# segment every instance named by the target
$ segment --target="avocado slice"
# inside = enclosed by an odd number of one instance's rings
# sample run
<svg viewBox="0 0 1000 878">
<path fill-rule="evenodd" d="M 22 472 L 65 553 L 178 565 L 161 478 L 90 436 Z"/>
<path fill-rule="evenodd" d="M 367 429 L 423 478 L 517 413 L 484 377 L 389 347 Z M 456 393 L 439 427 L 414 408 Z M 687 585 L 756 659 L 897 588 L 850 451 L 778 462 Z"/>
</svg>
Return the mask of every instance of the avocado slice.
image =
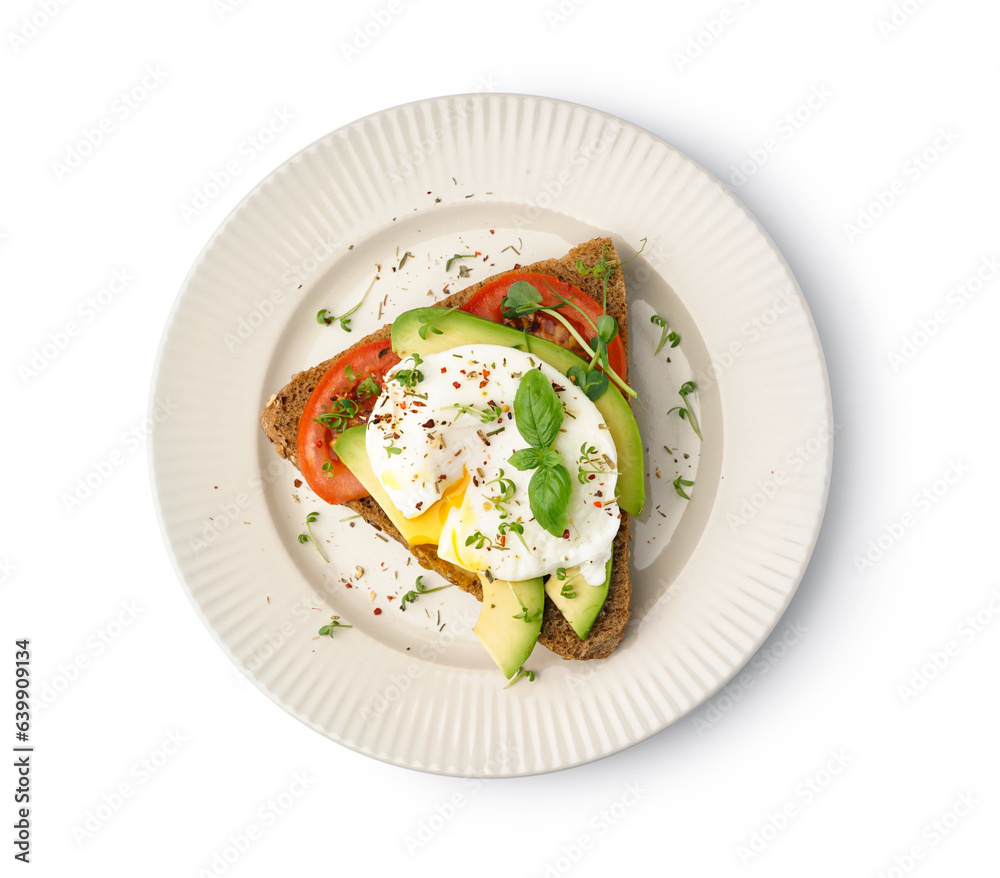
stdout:
<svg viewBox="0 0 1000 878">
<path fill-rule="evenodd" d="M 525 335 L 511 327 L 483 319 L 462 311 L 449 311 L 434 307 L 409 310 L 398 316 L 392 325 L 391 334 L 393 351 L 402 358 L 417 352 L 423 356 L 464 345 L 479 343 L 500 345 L 525 351 Z M 633 515 L 641 514 L 645 498 L 642 440 L 629 404 L 623 394 L 610 386 L 595 402 L 606 422 L 616 447 L 618 458 L 618 506 Z M 527 336 L 527 351 L 564 374 L 574 365 L 588 365 L 585 361 L 563 347 L 539 338 Z"/>
<path fill-rule="evenodd" d="M 483 596 L 481 612 L 473 631 L 508 680 L 514 676 L 528 658 L 541 632 L 544 604 L 544 589 L 542 577 L 521 581 L 504 581 L 479 573 Z"/>
<path fill-rule="evenodd" d="M 545 592 L 557 607 L 581 640 L 587 639 L 594 623 L 607 598 L 611 577 L 613 559 L 609 559 L 606 568 L 606 577 L 604 583 L 598 586 L 589 585 L 580 573 L 578 566 L 569 568 L 564 579 L 560 581 L 555 573 L 548 577 L 544 587 Z"/>
<path fill-rule="evenodd" d="M 372 496 L 403 536 L 414 545 L 427 540 L 414 539 L 414 524 L 403 516 L 395 507 L 373 470 L 366 446 L 366 426 L 362 424 L 348 429 L 341 434 L 334 443 L 334 451 L 357 479 Z"/>
</svg>

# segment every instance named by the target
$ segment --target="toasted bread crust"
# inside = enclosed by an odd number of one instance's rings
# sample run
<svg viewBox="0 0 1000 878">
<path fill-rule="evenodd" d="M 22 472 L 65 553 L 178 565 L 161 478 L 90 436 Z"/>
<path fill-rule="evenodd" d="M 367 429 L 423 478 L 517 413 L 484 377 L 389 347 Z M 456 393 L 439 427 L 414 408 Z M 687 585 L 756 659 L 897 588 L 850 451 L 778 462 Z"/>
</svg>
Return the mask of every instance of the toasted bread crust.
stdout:
<svg viewBox="0 0 1000 878">
<path fill-rule="evenodd" d="M 614 563 L 608 598 L 594 624 L 587 640 L 581 641 L 551 600 L 546 598 L 540 643 L 566 659 L 606 658 L 623 638 L 630 611 L 631 587 L 628 560 L 628 515 L 622 511 L 621 523 L 613 546 Z M 390 341 L 392 327 L 388 324 L 327 360 L 295 375 L 286 386 L 268 399 L 260 418 L 260 425 L 278 454 L 298 468 L 296 445 L 299 422 L 309 396 L 331 365 L 345 354 L 374 341 Z M 618 262 L 618 255 L 610 238 L 595 238 L 574 248 L 562 258 L 542 261 L 505 271 L 478 282 L 434 304 L 440 307 L 460 307 L 485 285 L 512 271 L 552 275 L 577 287 L 600 303 L 603 295 L 603 280 L 576 272 L 577 259 L 590 268 L 604 256 L 610 261 Z M 434 571 L 481 601 L 482 591 L 476 575 L 439 558 L 432 545 L 410 546 L 378 504 L 369 497 L 345 503 L 377 530 L 395 539 L 410 550 L 424 568 Z M 627 351 L 628 328 L 624 281 L 620 270 L 613 272 L 607 288 L 607 313 L 617 319 L 620 335 Z"/>
</svg>

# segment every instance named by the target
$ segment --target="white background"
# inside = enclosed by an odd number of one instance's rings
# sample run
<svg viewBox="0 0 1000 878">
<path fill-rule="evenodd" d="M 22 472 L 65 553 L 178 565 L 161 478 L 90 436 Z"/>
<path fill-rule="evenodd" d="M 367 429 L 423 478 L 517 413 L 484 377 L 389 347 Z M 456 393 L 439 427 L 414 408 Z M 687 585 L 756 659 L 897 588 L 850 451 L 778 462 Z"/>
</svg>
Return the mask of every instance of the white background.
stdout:
<svg viewBox="0 0 1000 878">
<path fill-rule="evenodd" d="M 0 550 L 0 675 L 13 693 L 15 638 L 30 638 L 34 681 L 31 867 L 37 875 L 337 874 L 915 876 L 993 874 L 1000 779 L 996 739 L 1000 582 L 996 569 L 996 411 L 998 109 L 997 6 L 985 0 L 826 3 L 760 0 L 471 4 L 438 0 L 354 3 L 347 12 L 316 0 L 192 0 L 160 5 L 12 0 L 0 15 L 3 140 L 0 264 L 3 282 L 4 500 Z M 153 361 L 166 315 L 190 264 L 226 213 L 271 169 L 323 134 L 368 113 L 423 97 L 479 90 L 541 94 L 575 101 L 627 118 L 675 144 L 731 185 L 779 246 L 800 281 L 824 344 L 834 395 L 837 452 L 826 520 L 811 564 L 785 618 L 734 687 L 652 739 L 597 763 L 548 776 L 479 782 L 421 774 L 373 761 L 333 744 L 297 722 L 242 679 L 197 619 L 174 576 L 155 522 L 147 471 L 144 421 Z M 197 215 L 184 217 L 181 208 L 279 110 L 291 120 Z M 13 855 L 14 769 L 5 769 L 1 798 L 4 875 Z M 72 486 L 116 453 L 111 473 L 84 505 L 66 509 Z M 14 746 L 14 698 L 0 700 L 0 742 Z M 129 280 L 98 313 L 85 304 L 117 275 Z M 104 118 L 111 125 L 91 150 L 85 141 Z M 60 168 L 83 141 L 78 167 Z M 119 95 L 141 95 L 125 114 Z"/>
</svg>

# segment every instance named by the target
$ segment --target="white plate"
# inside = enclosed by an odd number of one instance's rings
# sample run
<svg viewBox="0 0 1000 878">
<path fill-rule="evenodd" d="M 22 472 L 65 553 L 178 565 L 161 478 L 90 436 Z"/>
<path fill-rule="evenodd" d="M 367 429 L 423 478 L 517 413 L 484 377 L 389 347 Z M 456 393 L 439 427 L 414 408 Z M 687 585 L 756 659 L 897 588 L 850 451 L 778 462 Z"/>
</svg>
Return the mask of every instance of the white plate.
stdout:
<svg viewBox="0 0 1000 878">
<path fill-rule="evenodd" d="M 305 149 L 270 175 L 226 218 L 191 270 L 167 323 L 156 367 L 151 406 L 168 399 L 176 409 L 152 437 L 150 460 L 160 522 L 178 574 L 203 621 L 236 664 L 277 703 L 322 734 L 359 752 L 402 766 L 453 775 L 510 777 L 561 769 L 614 753 L 659 731 L 710 697 L 738 671 L 774 628 L 802 576 L 820 528 L 831 468 L 832 411 L 824 360 L 808 310 L 787 265 L 760 228 L 719 182 L 668 143 L 608 114 L 550 99 L 511 95 L 434 98 L 384 111 L 346 126 Z M 554 255 L 598 234 L 611 234 L 624 258 L 649 238 L 642 256 L 629 264 L 631 373 L 643 399 L 636 413 L 650 452 L 648 511 L 634 524 L 634 613 L 624 642 L 607 661 L 564 662 L 539 646 L 528 663 L 539 676 L 508 688 L 470 631 L 480 605 L 455 589 L 424 595 L 401 614 L 398 601 L 420 572 L 403 548 L 382 542 L 361 522 L 342 521 L 341 508 L 324 506 L 314 527 L 330 563 L 297 539 L 309 510 L 323 506 L 292 484 L 298 473 L 276 456 L 256 425 L 264 401 L 296 372 L 332 355 L 399 312 L 459 288 L 458 265 L 445 272 L 445 258 L 470 251 L 471 279 Z M 340 314 L 359 300 L 378 265 L 381 276 L 347 333 L 314 321 L 321 306 Z M 670 408 L 680 402 L 676 389 L 694 376 L 704 444 Z M 663 315 L 683 338 L 680 347 L 652 354 L 659 330 L 648 321 L 653 312 Z M 333 613 L 352 626 L 327 639 L 315 635 Z M 679 473 L 695 480 L 690 503 L 677 496 L 671 481 Z"/>
</svg>

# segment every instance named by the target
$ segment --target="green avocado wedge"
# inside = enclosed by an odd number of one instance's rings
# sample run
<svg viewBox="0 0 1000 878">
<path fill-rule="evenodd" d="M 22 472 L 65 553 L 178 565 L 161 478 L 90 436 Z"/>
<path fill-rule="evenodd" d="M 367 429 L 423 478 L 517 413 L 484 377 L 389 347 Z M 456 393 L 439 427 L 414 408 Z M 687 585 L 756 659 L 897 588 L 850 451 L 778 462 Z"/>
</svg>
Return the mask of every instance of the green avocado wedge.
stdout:
<svg viewBox="0 0 1000 878">
<path fill-rule="evenodd" d="M 564 579 L 560 581 L 556 575 L 552 575 L 547 578 L 544 586 L 545 592 L 562 614 L 581 640 L 586 640 L 595 621 L 607 598 L 611 576 L 613 559 L 609 559 L 606 568 L 606 578 L 602 585 L 595 586 L 589 585 L 580 573 L 577 567 L 569 568 Z"/>
<path fill-rule="evenodd" d="M 335 453 L 370 494 L 400 532 L 406 536 L 407 530 L 407 520 L 391 501 L 388 493 L 379 481 L 372 467 L 366 446 L 366 425 L 362 424 L 346 429 L 338 438 L 334 444 Z"/>
<path fill-rule="evenodd" d="M 409 310 L 398 316 L 391 328 L 392 347 L 397 356 L 404 357 L 416 353 L 423 356 L 474 343 L 500 345 L 528 352 L 564 374 L 574 365 L 588 366 L 585 361 L 561 346 L 523 333 L 505 325 L 489 321 L 464 312 L 432 307 Z M 641 514 L 645 500 L 644 469 L 642 440 L 629 404 L 618 390 L 610 386 L 594 403 L 604 418 L 616 447 L 618 458 L 618 504 L 622 510 L 635 515 Z"/>
<path fill-rule="evenodd" d="M 508 680 L 515 675 L 530 655 L 541 631 L 545 596 L 542 577 L 516 582 L 494 579 L 479 573 L 483 596 L 480 615 L 473 631 Z"/>
</svg>

